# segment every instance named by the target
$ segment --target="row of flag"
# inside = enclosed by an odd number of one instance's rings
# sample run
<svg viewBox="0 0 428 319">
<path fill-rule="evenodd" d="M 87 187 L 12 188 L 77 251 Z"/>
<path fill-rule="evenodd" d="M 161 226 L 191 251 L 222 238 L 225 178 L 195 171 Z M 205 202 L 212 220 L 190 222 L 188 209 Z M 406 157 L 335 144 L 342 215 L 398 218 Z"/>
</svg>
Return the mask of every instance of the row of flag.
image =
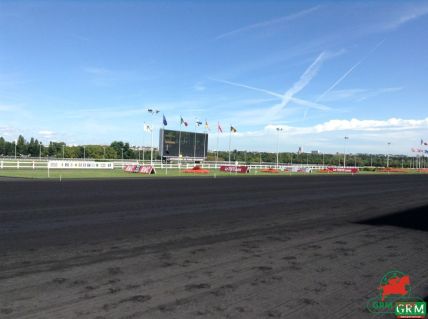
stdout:
<svg viewBox="0 0 428 319">
<path fill-rule="evenodd" d="M 153 130 L 152 129 L 151 125 L 145 123 L 144 126 L 144 131 L 146 132 L 150 132 Z M 183 124 L 186 127 L 190 124 L 182 118 L 184 117 L 180 117 L 180 128 Z M 164 114 L 163 117 L 162 122 L 163 126 L 167 126 L 169 124 L 168 123 L 166 118 Z M 223 133 L 223 130 L 219 122 L 217 124 L 217 132 L 222 133 Z M 230 126 L 230 132 L 234 133 L 238 132 L 236 128 L 232 126 Z M 203 122 L 198 120 L 196 120 L 195 125 L 199 127 L 203 124 Z M 156 114 L 160 111 L 148 109 L 148 111 L 153 114 Z M 204 124 L 205 129 L 210 130 L 209 125 L 207 121 L 205 121 L 205 126 Z"/>
<path fill-rule="evenodd" d="M 428 154 L 428 150 L 426 150 L 418 148 L 411 148 L 411 151 L 415 153 L 423 153 Z"/>
<path fill-rule="evenodd" d="M 414 153 L 419 153 L 428 154 L 428 150 L 426 149 L 425 149 L 418 147 L 414 147 L 416 148 L 411 148 L 411 151 Z M 420 140 L 420 144 L 422 147 L 427 146 L 428 146 L 428 142 L 422 139 Z"/>
</svg>

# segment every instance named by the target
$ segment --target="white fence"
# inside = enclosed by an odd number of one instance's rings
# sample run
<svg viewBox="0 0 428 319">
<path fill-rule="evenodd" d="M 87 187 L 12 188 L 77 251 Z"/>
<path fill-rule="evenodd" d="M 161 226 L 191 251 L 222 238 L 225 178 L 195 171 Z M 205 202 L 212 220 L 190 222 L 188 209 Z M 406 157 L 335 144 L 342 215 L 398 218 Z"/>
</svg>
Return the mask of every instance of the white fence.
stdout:
<svg viewBox="0 0 428 319">
<path fill-rule="evenodd" d="M 250 170 L 257 169 L 277 168 L 280 170 L 292 170 L 298 168 L 312 170 L 324 169 L 333 165 L 305 164 L 286 164 L 280 163 L 277 167 L 277 163 L 254 163 L 248 164 L 236 162 L 231 163 L 227 162 L 205 162 L 198 164 L 191 162 L 173 163 L 166 163 L 159 161 L 153 161 L 152 165 L 157 169 L 186 169 L 191 168 L 197 165 L 202 168 L 211 169 L 218 169 L 223 165 L 243 165 L 248 166 Z M 18 159 L 6 159 L 4 160 L 0 160 L 0 169 L 52 169 L 74 168 L 79 169 L 81 168 L 78 163 L 89 163 L 89 161 L 71 159 L 50 161 L 45 159 L 40 160 Z M 109 169 L 123 169 L 125 165 L 150 164 L 150 161 L 141 161 L 135 160 L 129 161 L 108 160 L 104 161 L 90 161 L 92 163 L 97 163 L 98 167 L 85 167 L 87 169 L 90 168 L 98 169 L 102 168 Z M 59 162 L 63 163 L 60 166 L 52 164 Z"/>
</svg>

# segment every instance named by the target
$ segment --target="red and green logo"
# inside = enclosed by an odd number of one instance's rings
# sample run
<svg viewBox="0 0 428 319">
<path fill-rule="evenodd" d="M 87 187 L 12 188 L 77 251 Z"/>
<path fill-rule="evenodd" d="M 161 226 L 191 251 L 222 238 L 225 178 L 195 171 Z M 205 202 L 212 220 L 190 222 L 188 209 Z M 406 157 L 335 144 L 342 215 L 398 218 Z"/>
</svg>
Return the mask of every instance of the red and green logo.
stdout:
<svg viewBox="0 0 428 319">
<path fill-rule="evenodd" d="M 379 294 L 377 297 L 369 299 L 367 305 L 367 309 L 374 314 L 395 314 L 397 318 L 426 318 L 426 304 L 422 298 L 412 295 L 411 287 L 410 276 L 400 271 L 388 271 L 382 278 L 378 287 Z"/>
</svg>

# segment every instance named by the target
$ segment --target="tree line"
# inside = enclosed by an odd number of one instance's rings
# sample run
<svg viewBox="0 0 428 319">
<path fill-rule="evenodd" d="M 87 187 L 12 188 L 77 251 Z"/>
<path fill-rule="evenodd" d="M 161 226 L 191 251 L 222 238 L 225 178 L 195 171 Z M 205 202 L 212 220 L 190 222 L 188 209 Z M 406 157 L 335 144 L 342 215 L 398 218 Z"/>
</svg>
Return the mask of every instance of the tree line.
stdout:
<svg viewBox="0 0 428 319">
<path fill-rule="evenodd" d="M 21 134 L 16 141 L 11 142 L 6 140 L 2 137 L 0 137 L 0 156 L 19 157 L 48 158 L 80 158 L 103 159 L 121 159 L 122 157 L 125 159 L 133 159 L 138 158 L 138 150 L 131 148 L 129 144 L 121 141 L 115 141 L 108 145 L 87 145 L 71 146 L 67 145 L 63 142 L 51 142 L 47 145 L 43 145 L 42 142 L 34 138 L 26 140 Z"/>
<path fill-rule="evenodd" d="M 63 142 L 51 142 L 47 145 L 43 145 L 38 139 L 33 138 L 26 140 L 21 134 L 16 141 L 10 142 L 0 136 L 0 156 L 18 157 L 47 158 L 75 158 L 98 159 L 143 159 L 148 160 L 150 157 L 150 149 L 141 150 L 131 147 L 128 142 L 118 141 L 114 141 L 109 145 L 78 145 L 80 146 L 67 145 Z M 278 154 L 278 161 L 282 164 L 309 164 L 332 165 L 343 165 L 344 158 L 343 153 L 330 154 L 314 153 L 302 153 L 282 152 Z M 388 157 L 384 154 L 346 154 L 346 166 L 362 166 L 385 167 L 388 165 Z M 230 155 L 231 162 L 239 161 L 241 163 L 276 163 L 276 153 L 266 152 L 256 152 L 233 150 Z M 417 160 L 413 157 L 409 157 L 404 155 L 389 156 L 389 167 L 414 167 L 418 165 L 421 167 L 426 167 L 426 158 L 421 158 Z M 207 161 L 229 161 L 229 153 L 224 151 L 215 152 L 209 151 L 207 155 Z M 154 152 L 154 159 L 160 159 L 159 153 L 156 149 Z"/>
</svg>

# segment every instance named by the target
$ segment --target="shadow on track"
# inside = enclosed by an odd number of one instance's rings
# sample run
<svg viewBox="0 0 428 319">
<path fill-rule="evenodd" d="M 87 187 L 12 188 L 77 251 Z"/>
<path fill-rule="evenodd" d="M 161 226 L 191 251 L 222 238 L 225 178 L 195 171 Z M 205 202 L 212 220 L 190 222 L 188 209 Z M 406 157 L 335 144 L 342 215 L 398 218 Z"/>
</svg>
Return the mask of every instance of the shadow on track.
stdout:
<svg viewBox="0 0 428 319">
<path fill-rule="evenodd" d="M 358 224 L 362 224 L 378 226 L 393 226 L 413 229 L 417 230 L 428 231 L 428 205 L 419 207 L 399 212 L 365 220 L 357 222 Z"/>
</svg>

